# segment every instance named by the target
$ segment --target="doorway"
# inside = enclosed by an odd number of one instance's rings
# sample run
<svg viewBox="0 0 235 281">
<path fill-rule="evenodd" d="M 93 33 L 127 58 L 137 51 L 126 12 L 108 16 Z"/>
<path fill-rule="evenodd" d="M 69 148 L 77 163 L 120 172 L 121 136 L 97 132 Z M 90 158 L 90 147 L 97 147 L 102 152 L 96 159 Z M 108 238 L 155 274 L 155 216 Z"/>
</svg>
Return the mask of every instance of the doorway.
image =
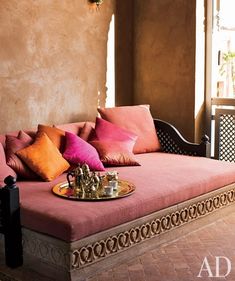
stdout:
<svg viewBox="0 0 235 281">
<path fill-rule="evenodd" d="M 207 132 L 211 137 L 211 156 L 217 159 L 235 162 L 235 19 L 234 15 L 235 5 L 235 1 L 227 0 L 209 0 L 207 3 L 207 53 L 206 69 L 207 83 L 206 89 L 207 111 Z"/>
</svg>

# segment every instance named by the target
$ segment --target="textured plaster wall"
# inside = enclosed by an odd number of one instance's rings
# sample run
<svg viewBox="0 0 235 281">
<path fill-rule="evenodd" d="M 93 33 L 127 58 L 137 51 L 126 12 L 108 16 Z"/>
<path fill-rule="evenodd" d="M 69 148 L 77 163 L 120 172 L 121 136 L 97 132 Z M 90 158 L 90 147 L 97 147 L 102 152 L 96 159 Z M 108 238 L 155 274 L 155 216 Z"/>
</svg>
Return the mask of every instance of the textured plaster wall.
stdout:
<svg viewBox="0 0 235 281">
<path fill-rule="evenodd" d="M 166 120 L 176 125 L 187 139 L 194 140 L 194 132 L 195 78 L 195 24 L 196 0 L 150 0 L 146 1 L 140 0 L 135 0 L 134 23 L 134 99 L 135 104 L 144 103 L 149 103 L 151 106 L 152 116 Z"/>
<path fill-rule="evenodd" d="M 0 132 L 5 132 L 21 128 L 29 128 L 41 123 L 61 123 L 95 118 L 99 92 L 100 105 L 104 106 L 106 93 L 106 58 L 108 33 L 110 20 L 115 8 L 114 0 L 105 1 L 98 12 L 91 10 L 86 0 L 42 0 L 38 1 L 32 0 L 0 0 L 0 101 L 1 105 L 0 118 Z"/>
</svg>

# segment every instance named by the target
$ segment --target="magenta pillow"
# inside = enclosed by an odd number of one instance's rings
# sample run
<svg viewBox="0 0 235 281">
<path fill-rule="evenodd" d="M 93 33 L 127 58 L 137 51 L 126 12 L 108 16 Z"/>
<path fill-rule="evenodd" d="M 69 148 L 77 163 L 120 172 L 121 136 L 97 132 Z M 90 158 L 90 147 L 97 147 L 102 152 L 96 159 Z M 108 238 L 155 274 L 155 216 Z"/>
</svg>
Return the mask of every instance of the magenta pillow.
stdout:
<svg viewBox="0 0 235 281">
<path fill-rule="evenodd" d="M 97 140 L 102 140 L 121 141 L 132 141 L 135 143 L 137 139 L 137 136 L 131 132 L 121 128 L 118 126 L 101 118 L 98 117 L 96 118 L 95 133 L 91 134 L 94 136 L 88 140 L 90 141 Z"/>
<path fill-rule="evenodd" d="M 63 154 L 63 156 L 66 160 L 72 164 L 73 164 L 77 165 L 78 163 L 83 164 L 85 163 L 88 164 L 91 170 L 101 171 L 105 170 L 103 165 L 99 158 L 99 156 L 95 148 L 91 145 L 79 137 L 72 133 L 66 131 L 65 135 L 66 141 L 65 150 Z"/>
<path fill-rule="evenodd" d="M 12 175 L 10 176 L 16 177 L 16 174 L 14 170 L 6 164 L 6 160 L 5 153 L 4 149 L 1 143 L 0 144 L 0 185 L 4 185 L 4 180 L 7 176 Z"/>
<path fill-rule="evenodd" d="M 158 151 L 161 149 L 159 140 L 158 139 L 153 119 L 150 112 L 150 105 L 138 105 L 136 106 L 125 106 L 109 108 L 98 108 L 98 112 L 99 112 L 102 118 L 120 127 L 129 131 L 138 136 L 136 143 L 133 150 L 134 153 L 142 153 Z"/>
<path fill-rule="evenodd" d="M 16 136 L 6 135 L 5 146 L 6 144 L 6 161 L 7 165 L 11 167 L 16 173 L 20 178 L 31 180 L 39 178 L 16 154 L 17 151 L 22 149 L 32 144 L 33 143 L 33 139 L 27 134 L 23 131 L 19 131 L 17 138 Z"/>
</svg>

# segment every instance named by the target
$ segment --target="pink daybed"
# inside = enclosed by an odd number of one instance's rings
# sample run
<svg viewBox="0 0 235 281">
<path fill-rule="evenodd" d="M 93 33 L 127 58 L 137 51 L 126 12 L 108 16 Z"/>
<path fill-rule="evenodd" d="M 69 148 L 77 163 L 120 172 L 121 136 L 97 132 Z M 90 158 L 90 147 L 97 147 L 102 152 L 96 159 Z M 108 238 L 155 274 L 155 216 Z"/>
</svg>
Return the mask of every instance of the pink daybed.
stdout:
<svg viewBox="0 0 235 281">
<path fill-rule="evenodd" d="M 129 257 L 160 243 L 170 239 L 179 233 L 184 233 L 192 228 L 186 226 L 205 216 L 234 202 L 235 164 L 217 161 L 205 157 L 209 150 L 209 144 L 206 137 L 200 145 L 187 143 L 174 127 L 160 120 L 155 120 L 155 124 L 162 147 L 164 151 L 135 155 L 141 166 L 107 168 L 107 170 L 115 170 L 119 172 L 119 178 L 132 182 L 136 187 L 136 191 L 132 195 L 122 199 L 98 202 L 86 202 L 65 200 L 52 194 L 51 189 L 55 184 L 66 180 L 65 173 L 52 182 L 31 181 L 27 182 L 17 181 L 20 192 L 20 200 L 24 263 L 23 268 L 38 271 L 42 274 L 56 280 L 83 280 L 97 271 Z M 75 132 L 82 125 L 80 123 L 63 126 Z"/>
</svg>

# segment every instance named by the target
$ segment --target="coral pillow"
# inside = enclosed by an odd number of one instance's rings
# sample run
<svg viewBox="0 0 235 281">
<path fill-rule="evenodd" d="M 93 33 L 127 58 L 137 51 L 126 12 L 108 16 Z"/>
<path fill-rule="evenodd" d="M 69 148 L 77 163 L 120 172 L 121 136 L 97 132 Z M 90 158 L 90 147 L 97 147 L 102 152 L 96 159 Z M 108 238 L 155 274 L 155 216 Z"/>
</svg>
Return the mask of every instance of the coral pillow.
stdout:
<svg viewBox="0 0 235 281">
<path fill-rule="evenodd" d="M 65 140 L 65 131 L 62 130 L 55 127 L 51 127 L 46 125 L 39 124 L 38 126 L 38 130 L 37 134 L 40 134 L 42 132 L 46 133 L 47 135 L 50 139 L 60 151 L 62 151 L 64 150 Z"/>
<path fill-rule="evenodd" d="M 16 136 L 6 135 L 6 141 L 5 139 L 6 149 L 6 161 L 7 165 L 11 167 L 16 173 L 20 178 L 22 178 L 30 180 L 37 179 L 38 177 L 32 170 L 28 168 L 16 154 L 17 151 L 22 149 L 32 144 L 33 143 L 33 139 L 27 134 L 23 131 L 19 131 L 17 138 Z"/>
<path fill-rule="evenodd" d="M 132 152 L 135 142 L 133 141 L 114 141 L 106 140 L 108 141 L 103 140 L 101 141 L 95 140 L 97 141 L 91 141 L 90 144 L 95 147 L 99 154 L 101 161 L 107 166 L 139 166 L 140 164 L 135 160 L 134 155 Z"/>
<path fill-rule="evenodd" d="M 70 167 L 69 163 L 63 158 L 61 154 L 57 148 L 45 133 L 40 133 L 33 144 L 15 153 L 29 166 L 29 167 L 43 179 L 47 181 L 50 181 L 54 179 L 65 171 Z"/>
<path fill-rule="evenodd" d="M 95 148 L 85 141 L 79 137 L 72 133 L 67 132 L 65 133 L 66 141 L 66 145 L 65 150 L 62 156 L 72 164 L 76 164 L 77 165 L 78 163 L 83 164 L 85 163 L 88 164 L 91 170 L 102 171 L 104 170 L 104 167 Z"/>
<path fill-rule="evenodd" d="M 10 175 L 14 177 L 16 177 L 16 174 L 14 170 L 6 164 L 6 161 L 4 149 L 1 143 L 0 144 L 0 183 L 1 185 L 5 184 L 3 183 L 5 178 Z"/>
<path fill-rule="evenodd" d="M 156 131 L 152 117 L 149 109 L 149 105 L 140 105 L 136 106 L 126 106 L 110 108 L 98 108 L 98 112 L 99 112 L 102 118 L 112 123 L 137 135 L 138 138 L 134 147 L 133 152 L 136 153 L 143 153 L 148 152 L 159 151 L 161 147 L 157 136 Z"/>
</svg>

